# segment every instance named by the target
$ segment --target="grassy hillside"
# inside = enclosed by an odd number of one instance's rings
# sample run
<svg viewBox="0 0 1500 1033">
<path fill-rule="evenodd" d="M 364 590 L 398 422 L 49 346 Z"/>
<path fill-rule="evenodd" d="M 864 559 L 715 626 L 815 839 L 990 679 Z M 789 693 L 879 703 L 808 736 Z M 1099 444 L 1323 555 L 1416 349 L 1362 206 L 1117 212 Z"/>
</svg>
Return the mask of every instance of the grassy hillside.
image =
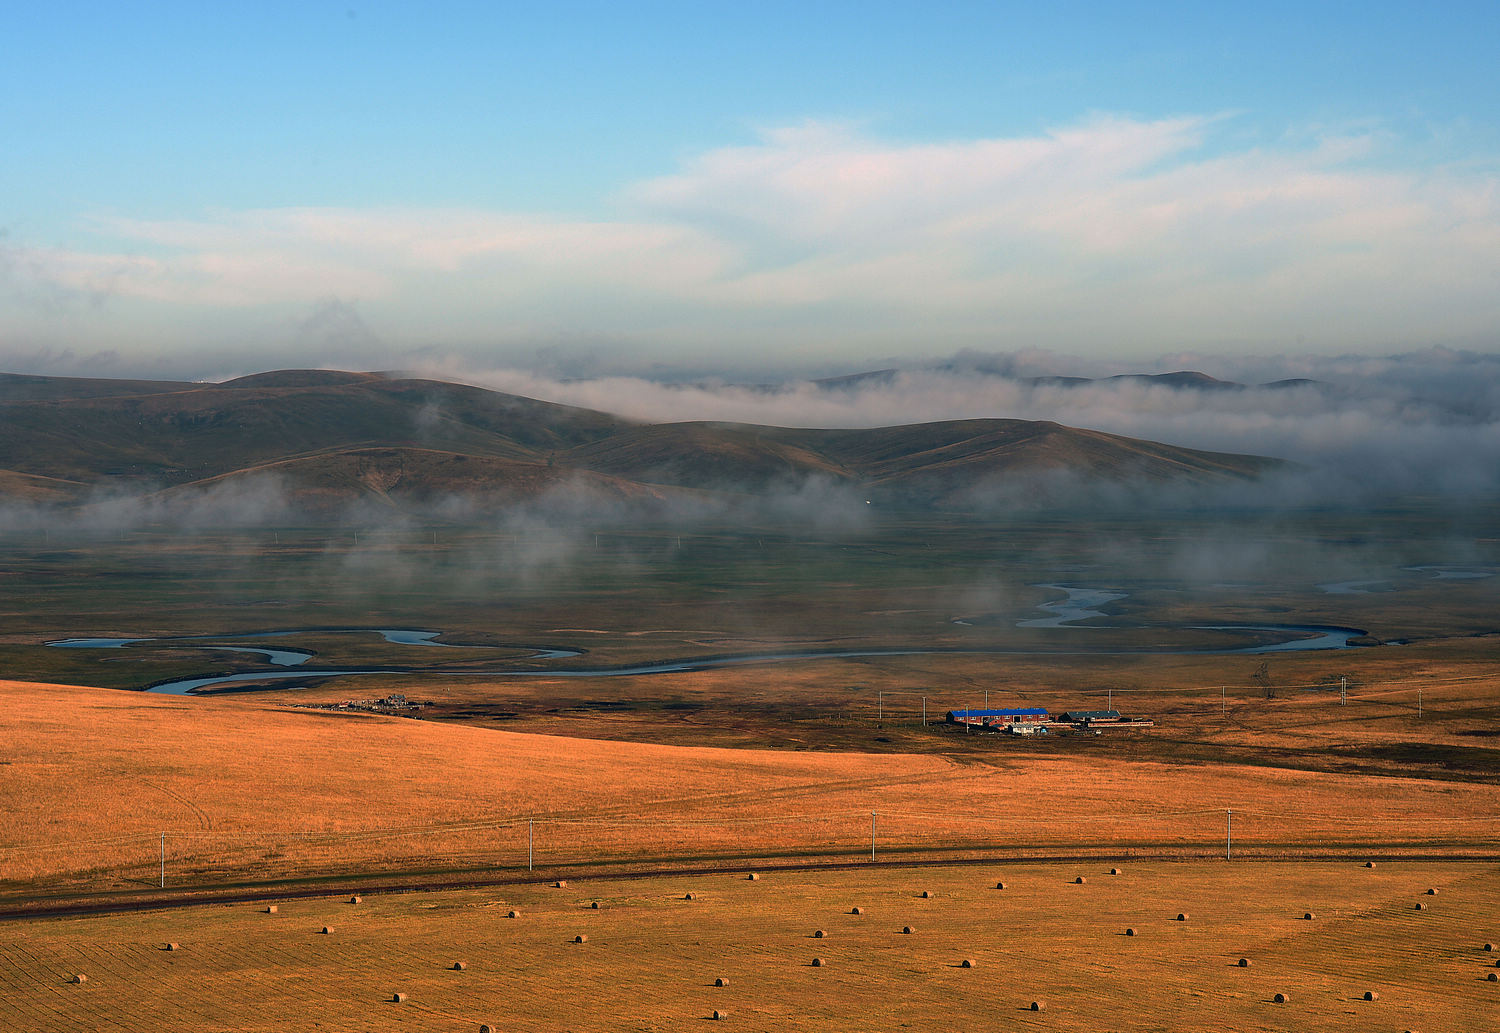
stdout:
<svg viewBox="0 0 1500 1033">
<path fill-rule="evenodd" d="M 632 493 L 621 482 L 735 492 L 770 492 L 814 480 L 847 485 L 910 504 L 961 504 L 990 485 L 1041 474 L 1095 482 L 1176 481 L 1201 484 L 1254 478 L 1282 464 L 1266 458 L 1203 452 L 1045 423 L 1004 420 L 974 420 L 866 430 L 822 431 L 707 423 L 642 425 L 597 412 L 448 383 L 332 371 L 279 371 L 208 385 L 22 378 L 0 383 L 0 493 L 30 500 L 68 500 L 102 486 L 119 495 L 207 484 L 221 477 L 274 467 L 318 504 L 367 496 L 369 484 L 359 473 L 373 449 L 402 449 L 404 475 L 414 481 L 423 456 L 431 459 L 412 498 L 481 493 L 514 494 L 521 480 L 534 486 L 574 472 L 609 496 Z M 445 458 L 445 454 L 489 461 L 493 479 Z M 546 466 L 550 473 L 530 475 L 524 464 Z"/>
</svg>

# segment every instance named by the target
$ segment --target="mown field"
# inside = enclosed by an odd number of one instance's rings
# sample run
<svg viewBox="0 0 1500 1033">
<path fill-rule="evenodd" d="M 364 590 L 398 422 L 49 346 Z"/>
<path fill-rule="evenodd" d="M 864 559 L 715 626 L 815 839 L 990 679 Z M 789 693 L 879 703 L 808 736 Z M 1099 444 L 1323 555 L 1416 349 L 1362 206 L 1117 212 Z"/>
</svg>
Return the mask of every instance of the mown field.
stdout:
<svg viewBox="0 0 1500 1033">
<path fill-rule="evenodd" d="M 692 1028 L 721 1012 L 725 1028 L 764 1030 L 921 1030 L 1483 1031 L 1500 1025 L 1500 984 L 1487 981 L 1498 955 L 1483 948 L 1500 932 L 1500 883 L 1494 863 L 1247 863 L 1128 863 L 1117 876 L 1098 862 L 764 874 L 758 881 L 727 875 L 511 885 L 480 891 L 279 901 L 274 914 L 250 904 L 0 924 L 0 1028 L 41 1031 L 382 1030 L 662 1030 Z"/>
</svg>

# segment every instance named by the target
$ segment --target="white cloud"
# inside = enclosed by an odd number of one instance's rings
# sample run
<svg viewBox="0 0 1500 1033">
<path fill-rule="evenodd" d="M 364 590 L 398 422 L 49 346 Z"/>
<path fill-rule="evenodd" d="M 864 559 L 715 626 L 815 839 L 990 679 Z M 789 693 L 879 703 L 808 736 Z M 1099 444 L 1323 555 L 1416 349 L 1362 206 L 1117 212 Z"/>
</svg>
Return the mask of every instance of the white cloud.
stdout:
<svg viewBox="0 0 1500 1033">
<path fill-rule="evenodd" d="M 1152 121 L 1104 117 L 1035 137 L 900 145 L 819 123 L 768 131 L 757 144 L 706 151 L 672 174 L 622 189 L 620 219 L 590 221 L 494 211 L 300 208 L 218 213 L 191 220 L 95 219 L 91 228 L 114 246 L 88 250 L 10 244 L 0 262 L 0 329 L 42 340 L 155 319 L 182 332 L 193 309 L 251 326 L 333 297 L 356 303 L 376 334 L 396 346 L 518 346 L 583 336 L 672 352 L 755 346 L 788 355 L 799 348 L 851 355 L 870 349 L 938 353 L 964 346 L 1156 353 L 1165 348 L 1284 347 L 1375 350 L 1448 342 L 1492 348 L 1500 321 L 1500 189 L 1483 173 L 1380 166 L 1373 137 L 1328 137 L 1307 146 L 1212 151 L 1218 120 L 1190 117 Z M 109 313 L 58 321 L 57 305 L 68 297 L 110 298 Z"/>
</svg>

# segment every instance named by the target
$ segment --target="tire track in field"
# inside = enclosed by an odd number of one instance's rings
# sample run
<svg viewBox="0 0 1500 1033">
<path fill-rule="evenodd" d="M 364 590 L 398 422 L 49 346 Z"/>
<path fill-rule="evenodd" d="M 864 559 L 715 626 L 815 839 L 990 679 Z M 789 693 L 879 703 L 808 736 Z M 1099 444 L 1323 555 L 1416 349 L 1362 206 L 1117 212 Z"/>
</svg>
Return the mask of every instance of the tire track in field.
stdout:
<svg viewBox="0 0 1500 1033">
<path fill-rule="evenodd" d="M 156 790 L 181 804 L 192 812 L 198 821 L 201 830 L 208 831 L 213 830 L 213 822 L 204 811 L 189 799 L 178 793 L 161 785 L 142 779 L 140 784 Z"/>
</svg>

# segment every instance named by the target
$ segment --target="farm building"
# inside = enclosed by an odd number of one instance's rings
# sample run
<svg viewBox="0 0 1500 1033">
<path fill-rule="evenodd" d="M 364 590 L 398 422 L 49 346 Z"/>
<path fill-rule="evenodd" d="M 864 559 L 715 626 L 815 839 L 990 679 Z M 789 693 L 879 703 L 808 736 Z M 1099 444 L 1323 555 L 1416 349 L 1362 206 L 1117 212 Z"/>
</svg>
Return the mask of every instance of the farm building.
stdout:
<svg viewBox="0 0 1500 1033">
<path fill-rule="evenodd" d="M 1071 711 L 1063 713 L 1057 720 L 1066 723 L 1078 724 L 1117 723 L 1124 720 L 1119 712 L 1115 710 L 1102 710 L 1098 711 Z"/>
<path fill-rule="evenodd" d="M 946 720 L 950 723 L 994 729 L 1000 728 L 1013 729 L 1030 729 L 1036 726 L 1044 726 L 1048 721 L 1048 711 L 1044 708 L 1010 708 L 1008 709 L 991 709 L 957 710 L 948 712 Z"/>
</svg>

